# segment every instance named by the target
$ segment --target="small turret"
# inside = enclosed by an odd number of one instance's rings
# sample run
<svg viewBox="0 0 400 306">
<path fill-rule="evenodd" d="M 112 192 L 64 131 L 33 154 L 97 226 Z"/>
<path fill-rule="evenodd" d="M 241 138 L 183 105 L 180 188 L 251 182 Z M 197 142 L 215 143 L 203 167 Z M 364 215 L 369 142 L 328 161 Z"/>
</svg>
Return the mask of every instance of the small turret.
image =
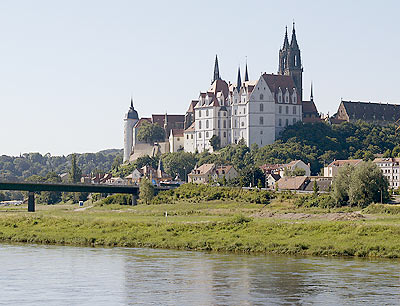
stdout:
<svg viewBox="0 0 400 306">
<path fill-rule="evenodd" d="M 212 83 L 216 81 L 216 80 L 220 80 L 221 79 L 219 71 L 218 59 L 217 54 L 215 58 L 214 71 L 214 76 L 212 82 Z"/>
<path fill-rule="evenodd" d="M 239 93 L 240 90 L 242 81 L 241 83 L 241 81 L 240 66 L 238 69 L 237 84 L 237 89 Z"/>
<path fill-rule="evenodd" d="M 245 79 L 244 80 L 245 82 L 249 81 L 248 70 L 247 64 L 247 60 L 246 60 L 245 75 Z"/>
</svg>

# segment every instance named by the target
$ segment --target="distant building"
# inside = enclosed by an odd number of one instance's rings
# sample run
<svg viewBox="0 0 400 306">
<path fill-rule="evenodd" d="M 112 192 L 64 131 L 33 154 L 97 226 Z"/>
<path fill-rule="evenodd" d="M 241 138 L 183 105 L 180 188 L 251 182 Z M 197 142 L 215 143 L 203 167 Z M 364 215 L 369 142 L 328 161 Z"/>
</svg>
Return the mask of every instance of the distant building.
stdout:
<svg viewBox="0 0 400 306">
<path fill-rule="evenodd" d="M 214 171 L 213 172 L 212 177 L 214 181 L 219 180 L 217 179 L 222 179 L 225 177 L 226 180 L 230 180 L 236 178 L 238 175 L 238 173 L 236 169 L 231 165 L 219 165 L 217 166 L 216 166 Z"/>
<path fill-rule="evenodd" d="M 312 176 L 310 177 L 309 178 L 309 182 L 305 188 L 304 190 L 306 191 L 310 191 L 310 192 L 314 190 L 314 181 L 316 181 L 318 188 L 319 191 L 324 192 L 329 192 L 331 189 L 331 187 L 333 179 L 332 177 Z"/>
<path fill-rule="evenodd" d="M 278 186 L 279 190 L 304 190 L 310 180 L 307 176 L 294 176 L 292 177 L 283 177 L 279 179 L 276 183 Z"/>
<path fill-rule="evenodd" d="M 296 168 L 303 169 L 305 172 L 306 177 L 311 175 L 310 165 L 309 164 L 305 164 L 303 161 L 299 160 L 295 160 L 285 164 L 265 164 L 259 167 L 264 173 L 267 178 L 269 174 L 279 174 L 280 178 L 285 176 L 285 171 L 293 172 Z"/>
<path fill-rule="evenodd" d="M 184 149 L 184 130 L 182 129 L 172 129 L 170 130 L 169 143 L 169 150 L 171 153 L 180 151 Z"/>
<path fill-rule="evenodd" d="M 354 159 L 350 160 L 336 160 L 331 163 L 327 166 L 324 167 L 324 177 L 335 177 L 338 173 L 340 169 L 347 165 L 355 166 L 359 165 L 362 161 L 361 159 Z"/>
<path fill-rule="evenodd" d="M 270 189 L 275 189 L 276 185 L 276 182 L 280 180 L 278 179 L 281 179 L 281 176 L 278 174 L 273 173 L 269 173 L 266 177 L 267 186 L 266 187 Z"/>
<path fill-rule="evenodd" d="M 311 123 L 322 122 L 321 117 L 317 110 L 316 106 L 314 102 L 312 85 L 311 84 L 311 89 L 310 100 L 308 101 L 303 101 L 302 106 L 302 121 L 306 123 Z"/>
<path fill-rule="evenodd" d="M 224 176 L 226 180 L 229 180 L 237 177 L 238 173 L 234 167 L 230 165 L 224 165 L 206 164 L 201 165 L 201 166 L 194 168 L 188 176 L 188 182 L 191 183 L 205 184 L 216 181 L 219 179 L 223 179 Z"/>
<path fill-rule="evenodd" d="M 361 102 L 345 101 L 341 101 L 337 113 L 333 117 L 334 119 L 339 120 L 339 122 L 345 121 L 350 122 L 354 122 L 359 120 L 363 121 L 377 124 L 381 125 L 385 125 L 396 122 L 400 117 L 400 105 L 394 104 L 383 103 Z"/>
<path fill-rule="evenodd" d="M 383 174 L 387 179 L 389 184 L 389 188 L 391 188 L 396 189 L 400 187 L 400 158 L 376 158 L 373 162 L 380 168 Z"/>
</svg>

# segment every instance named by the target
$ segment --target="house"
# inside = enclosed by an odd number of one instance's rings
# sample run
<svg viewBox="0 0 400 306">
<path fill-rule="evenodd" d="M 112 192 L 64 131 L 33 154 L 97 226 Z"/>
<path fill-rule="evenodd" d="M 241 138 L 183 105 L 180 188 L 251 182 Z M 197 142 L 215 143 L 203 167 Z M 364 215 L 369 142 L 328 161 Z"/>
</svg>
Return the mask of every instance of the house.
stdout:
<svg viewBox="0 0 400 306">
<path fill-rule="evenodd" d="M 389 184 L 389 188 L 391 188 L 396 189 L 400 187 L 400 158 L 375 158 L 373 162 L 380 168 L 383 174 L 387 179 Z"/>
<path fill-rule="evenodd" d="M 195 136 L 196 136 L 195 131 L 195 123 L 193 122 L 184 132 L 184 151 L 186 152 L 195 153 L 196 149 L 196 145 Z"/>
<path fill-rule="evenodd" d="M 209 183 L 212 179 L 213 171 L 215 168 L 215 164 L 204 164 L 202 165 L 194 168 L 190 174 L 188 174 L 188 182 L 191 183 L 205 184 Z"/>
<path fill-rule="evenodd" d="M 307 185 L 310 181 L 308 177 L 306 176 L 295 176 L 291 177 L 281 177 L 276 183 L 278 186 L 279 190 L 304 190 Z"/>
<path fill-rule="evenodd" d="M 309 178 L 309 182 L 307 186 L 306 186 L 304 190 L 307 191 L 313 191 L 314 185 L 314 181 L 316 181 L 318 188 L 319 191 L 325 192 L 329 192 L 331 189 L 331 187 L 333 179 L 332 177 L 312 176 L 310 177 Z"/>
<path fill-rule="evenodd" d="M 360 120 L 367 122 L 383 125 L 385 125 L 396 122 L 400 117 L 400 105 L 396 104 L 383 103 L 363 102 L 344 101 L 342 100 L 340 104 L 337 112 L 334 116 L 334 118 L 344 121 L 350 122 L 354 122 Z"/>
<path fill-rule="evenodd" d="M 294 160 L 287 164 L 285 164 L 283 165 L 283 169 L 280 170 L 280 174 L 282 178 L 283 177 L 286 169 L 289 173 L 294 171 L 296 168 L 303 169 L 305 172 L 304 176 L 310 176 L 311 174 L 310 168 L 310 164 L 305 164 L 303 161 L 299 160 Z"/>
<path fill-rule="evenodd" d="M 266 179 L 267 187 L 267 188 L 274 189 L 275 189 L 276 183 L 282 177 L 279 174 L 271 173 L 269 174 L 268 175 Z"/>
<path fill-rule="evenodd" d="M 180 151 L 184 149 L 184 130 L 182 129 L 171 129 L 169 139 L 169 149 L 171 153 Z"/>
<path fill-rule="evenodd" d="M 237 177 L 238 175 L 238 173 L 234 167 L 230 165 L 219 165 L 215 167 L 215 168 L 212 175 L 212 179 L 215 181 L 224 177 L 225 177 L 226 180 L 230 180 Z"/>
<path fill-rule="evenodd" d="M 355 166 L 359 165 L 362 161 L 362 159 L 355 159 L 351 160 L 336 160 L 331 163 L 327 166 L 324 167 L 324 177 L 335 177 L 338 173 L 341 168 L 347 165 Z"/>
</svg>

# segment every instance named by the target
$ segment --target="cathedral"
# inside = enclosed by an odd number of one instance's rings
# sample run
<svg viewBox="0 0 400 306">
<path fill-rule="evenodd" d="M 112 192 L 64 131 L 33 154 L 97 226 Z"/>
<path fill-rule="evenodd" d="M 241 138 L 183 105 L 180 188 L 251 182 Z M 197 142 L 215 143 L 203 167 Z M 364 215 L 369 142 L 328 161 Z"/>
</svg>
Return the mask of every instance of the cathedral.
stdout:
<svg viewBox="0 0 400 306">
<path fill-rule="evenodd" d="M 286 126 L 291 125 L 308 117 L 309 122 L 320 120 L 312 96 L 309 101 L 303 101 L 301 52 L 297 40 L 294 23 L 290 43 L 286 27 L 283 45 L 279 52 L 278 74 L 270 74 L 264 73 L 256 80 L 250 80 L 248 68 L 246 63 L 244 78 L 242 82 L 240 67 L 238 70 L 236 83 L 227 82 L 220 77 L 218 58 L 215 58 L 213 81 L 210 88 L 206 92 L 201 92 L 197 100 L 192 101 L 186 114 L 184 138 L 184 149 L 188 152 L 213 151 L 210 140 L 215 134 L 221 147 L 237 143 L 242 140 L 249 146 L 256 144 L 261 146 L 273 143 Z M 303 115 L 303 102 L 305 106 L 307 113 Z"/>
<path fill-rule="evenodd" d="M 277 74 L 262 73 L 258 79 L 250 80 L 248 68 L 246 63 L 243 81 L 239 67 L 237 74 L 237 79 L 235 83 L 228 82 L 222 79 L 219 68 L 218 57 L 215 58 L 213 78 L 210 87 L 207 91 L 201 92 L 196 100 L 192 100 L 185 115 L 154 115 L 150 118 L 140 118 L 132 105 L 125 117 L 124 161 L 133 160 L 138 157 L 137 153 L 144 144 L 139 144 L 135 135 L 143 120 L 154 123 L 158 123 L 166 129 L 166 137 L 169 141 L 161 153 L 183 149 L 187 152 L 194 152 L 213 151 L 210 141 L 213 136 L 219 143 L 219 147 L 237 143 L 242 140 L 249 146 L 256 144 L 261 146 L 273 143 L 287 126 L 292 125 L 300 121 L 315 122 L 320 120 L 312 95 L 312 86 L 310 101 L 303 101 L 303 90 L 301 52 L 297 40 L 295 28 L 293 23 L 290 43 L 286 27 L 283 45 L 279 52 L 279 62 Z M 167 125 L 170 121 L 174 121 L 172 125 Z"/>
</svg>

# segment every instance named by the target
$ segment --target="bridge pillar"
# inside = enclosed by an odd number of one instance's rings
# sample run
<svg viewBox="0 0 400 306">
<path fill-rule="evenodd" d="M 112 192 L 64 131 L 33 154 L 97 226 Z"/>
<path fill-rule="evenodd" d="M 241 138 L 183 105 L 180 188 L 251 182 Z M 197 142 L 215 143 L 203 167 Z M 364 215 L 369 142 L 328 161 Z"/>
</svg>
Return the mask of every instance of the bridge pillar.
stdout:
<svg viewBox="0 0 400 306">
<path fill-rule="evenodd" d="M 132 206 L 136 206 L 137 205 L 137 201 L 138 197 L 136 194 L 132 194 Z"/>
<path fill-rule="evenodd" d="M 28 193 L 28 212 L 35 212 L 35 199 L 34 192 L 30 191 Z"/>
</svg>

